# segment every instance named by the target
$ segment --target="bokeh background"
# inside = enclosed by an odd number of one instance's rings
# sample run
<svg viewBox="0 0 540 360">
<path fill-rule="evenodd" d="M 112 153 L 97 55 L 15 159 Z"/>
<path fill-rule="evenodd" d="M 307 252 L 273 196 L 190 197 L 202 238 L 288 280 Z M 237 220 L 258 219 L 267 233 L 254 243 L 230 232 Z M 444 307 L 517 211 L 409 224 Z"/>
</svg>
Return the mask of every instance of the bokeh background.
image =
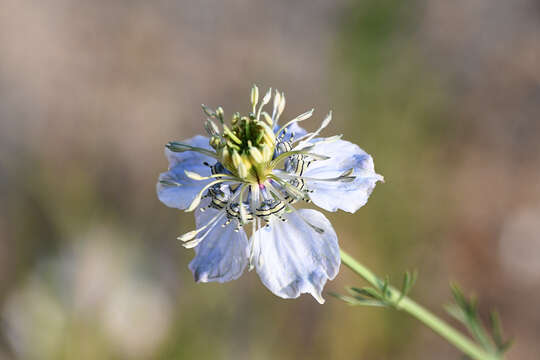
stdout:
<svg viewBox="0 0 540 360">
<path fill-rule="evenodd" d="M 286 118 L 315 106 L 318 121 L 332 108 L 335 119 L 325 134 L 343 133 L 374 156 L 377 169 L 387 180 L 376 187 L 369 204 L 355 214 L 330 214 L 343 248 L 382 275 L 388 274 L 397 282 L 405 269 L 418 269 L 420 276 L 412 295 L 444 317 L 442 305 L 451 299 L 447 281 L 454 280 L 479 297 L 483 316 L 493 307 L 500 310 L 507 334 L 517 338 L 508 359 L 538 359 L 540 346 L 540 6 L 536 0 L 398 0 L 148 1 L 0 0 L 0 359 L 461 359 L 461 354 L 405 314 L 381 309 L 348 307 L 330 296 L 322 307 L 307 295 L 291 302 L 270 295 L 253 272 L 229 284 L 195 284 L 187 266 L 194 253 L 181 247 L 175 237 L 194 227 L 192 217 L 158 203 L 155 193 L 156 176 L 167 168 L 162 146 L 168 141 L 185 139 L 203 131 L 201 103 L 224 106 L 226 112 L 247 111 L 250 84 L 283 89 L 287 95 Z M 342 292 L 344 286 L 363 284 L 344 266 L 336 280 L 327 284 L 326 290 Z"/>
</svg>

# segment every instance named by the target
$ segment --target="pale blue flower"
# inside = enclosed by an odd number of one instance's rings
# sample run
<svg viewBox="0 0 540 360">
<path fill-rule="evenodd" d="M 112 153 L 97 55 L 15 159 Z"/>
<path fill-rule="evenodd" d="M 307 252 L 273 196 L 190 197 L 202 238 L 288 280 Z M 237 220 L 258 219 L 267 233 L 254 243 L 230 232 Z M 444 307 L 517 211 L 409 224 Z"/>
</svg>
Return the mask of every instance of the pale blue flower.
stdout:
<svg viewBox="0 0 540 360">
<path fill-rule="evenodd" d="M 196 255 L 189 266 L 197 282 L 226 282 L 238 278 L 246 268 L 255 269 L 266 287 L 281 298 L 295 298 L 304 293 L 309 293 L 323 304 L 322 291 L 326 281 L 335 277 L 339 271 L 340 256 L 336 233 L 327 218 L 319 211 L 308 209 L 296 210 L 292 205 L 299 201 L 311 202 L 328 211 L 342 210 L 353 213 L 365 204 L 378 181 L 382 181 L 383 177 L 375 173 L 372 157 L 353 143 L 341 140 L 341 136 L 323 138 L 318 135 L 331 121 L 331 112 L 315 132 L 308 133 L 297 124 L 312 116 L 311 110 L 280 126 L 278 122 L 285 105 L 284 93 L 275 92 L 272 113 L 263 112 L 263 107 L 271 101 L 272 91 L 268 91 L 259 104 L 258 88 L 254 86 L 251 92 L 251 112 L 247 117 L 234 114 L 230 125 L 225 124 L 222 109 L 211 110 L 203 106 L 208 118 L 204 125 L 210 137 L 196 136 L 184 142 L 169 142 L 165 151 L 170 166 L 168 171 L 160 175 L 157 190 L 159 199 L 168 206 L 188 211 L 195 211 L 196 229 L 179 237 L 186 247 L 195 249 Z M 251 235 L 248 240 L 247 230 Z"/>
</svg>

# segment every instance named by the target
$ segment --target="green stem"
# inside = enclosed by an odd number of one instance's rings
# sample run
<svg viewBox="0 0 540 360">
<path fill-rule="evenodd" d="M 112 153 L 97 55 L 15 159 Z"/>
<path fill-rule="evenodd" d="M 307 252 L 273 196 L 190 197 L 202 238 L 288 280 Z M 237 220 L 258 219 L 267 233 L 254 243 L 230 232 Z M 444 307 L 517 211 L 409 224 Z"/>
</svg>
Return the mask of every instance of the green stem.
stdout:
<svg viewBox="0 0 540 360">
<path fill-rule="evenodd" d="M 500 358 L 488 353 L 468 338 L 428 310 L 406 296 L 402 297 L 401 292 L 393 287 L 389 287 L 390 292 L 389 296 L 390 300 L 398 301 L 401 297 L 396 309 L 405 311 L 416 318 L 457 348 L 473 359 L 478 360 L 500 360 Z M 342 262 L 376 288 L 378 289 L 382 281 L 376 275 L 341 249 L 341 256 Z"/>
</svg>

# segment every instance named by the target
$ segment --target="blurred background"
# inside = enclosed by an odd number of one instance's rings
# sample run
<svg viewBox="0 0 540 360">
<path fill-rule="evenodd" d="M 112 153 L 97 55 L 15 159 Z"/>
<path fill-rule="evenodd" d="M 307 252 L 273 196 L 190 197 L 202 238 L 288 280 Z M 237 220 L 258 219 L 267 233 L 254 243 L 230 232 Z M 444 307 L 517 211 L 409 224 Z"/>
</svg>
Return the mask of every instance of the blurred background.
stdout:
<svg viewBox="0 0 540 360">
<path fill-rule="evenodd" d="M 367 206 L 354 214 L 330 214 L 343 248 L 377 272 L 398 281 L 405 269 L 418 269 L 420 275 L 412 296 L 444 317 L 442 305 L 450 301 L 449 280 L 455 280 L 479 297 L 483 316 L 492 308 L 499 309 L 507 335 L 517 338 L 508 359 L 537 359 L 540 352 L 540 125 L 540 4 L 535 0 L 398 0 L 148 1 L 0 0 L 0 359 L 434 359 L 461 359 L 461 354 L 407 315 L 383 309 L 349 307 L 328 295 L 322 307 L 307 295 L 291 302 L 274 297 L 252 272 L 229 284 L 195 284 L 187 266 L 194 253 L 181 247 L 175 237 L 194 227 L 192 216 L 163 206 L 154 195 L 157 176 L 168 167 L 162 148 L 169 140 L 182 140 L 204 131 L 200 104 L 223 105 L 226 113 L 247 110 L 251 83 L 284 90 L 288 99 L 284 117 L 291 118 L 315 105 L 317 116 L 306 127 L 314 129 L 330 108 L 335 118 L 325 135 L 341 133 L 374 156 L 377 170 L 387 181 L 377 186 Z M 327 283 L 326 291 L 343 292 L 343 286 L 363 284 L 344 266 L 335 281 Z"/>
</svg>

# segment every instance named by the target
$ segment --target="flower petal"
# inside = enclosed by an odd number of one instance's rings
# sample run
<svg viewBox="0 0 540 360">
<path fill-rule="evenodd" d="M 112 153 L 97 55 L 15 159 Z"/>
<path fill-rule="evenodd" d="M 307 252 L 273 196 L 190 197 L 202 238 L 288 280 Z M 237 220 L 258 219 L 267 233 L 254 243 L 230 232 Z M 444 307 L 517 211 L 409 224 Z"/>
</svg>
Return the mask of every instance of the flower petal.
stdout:
<svg viewBox="0 0 540 360">
<path fill-rule="evenodd" d="M 322 139 L 315 139 L 313 153 L 327 156 L 331 159 L 312 162 L 304 172 L 305 177 L 321 179 L 338 177 L 348 170 L 353 169 L 352 175 L 357 177 L 352 182 L 333 181 L 320 181 L 306 180 L 307 188 L 314 191 L 310 195 L 310 199 L 318 206 L 328 211 L 335 211 L 339 209 L 353 213 L 367 203 L 369 197 L 378 181 L 383 181 L 383 177 L 375 173 L 372 157 L 356 145 L 345 140 L 336 140 L 327 142 Z"/>
<path fill-rule="evenodd" d="M 243 228 L 236 232 L 234 231 L 236 226 L 234 221 L 225 227 L 221 226 L 226 222 L 227 217 L 223 215 L 216 223 L 210 226 L 208 230 L 201 232 L 198 236 L 206 236 L 195 248 L 196 255 L 189 265 L 189 268 L 192 272 L 196 282 L 218 282 L 222 283 L 237 279 L 241 276 L 248 262 L 248 240 Z M 199 228 L 209 223 L 220 211 L 213 209 L 206 209 L 203 213 L 199 208 L 196 212 L 196 223 Z"/>
<path fill-rule="evenodd" d="M 286 128 L 286 132 L 283 136 L 282 141 L 286 142 L 290 140 L 293 134 L 294 134 L 294 138 L 298 139 L 299 138 L 307 134 L 307 131 L 303 128 L 296 122 L 294 122 Z M 273 130 L 276 132 L 280 129 L 280 126 L 276 125 Z"/>
<path fill-rule="evenodd" d="M 215 162 L 215 159 L 194 151 L 178 152 L 173 152 L 166 148 L 165 154 L 169 162 L 169 171 L 160 174 L 156 188 L 158 197 L 162 202 L 168 206 L 184 210 L 189 206 L 195 197 L 210 180 L 195 180 L 188 178 L 185 174 L 185 170 L 197 173 L 203 176 L 209 176 L 211 172 L 210 168 L 202 163 L 207 162 L 211 164 Z M 194 147 L 199 147 L 212 150 L 209 145 L 209 138 L 198 135 L 183 142 Z"/>
<path fill-rule="evenodd" d="M 287 214 L 288 222 L 282 222 L 273 218 L 269 226 L 261 228 L 253 235 L 254 245 L 254 259 L 256 270 L 265 286 L 280 298 L 296 298 L 303 293 L 310 293 L 319 303 L 323 304 L 322 291 L 327 279 L 332 279 L 337 275 L 340 264 L 340 255 L 336 235 L 328 219 L 318 211 L 308 209 L 304 209 Z M 322 233 L 317 232 L 313 227 L 320 229 Z M 305 218 L 312 226 L 306 223 Z"/>
</svg>

